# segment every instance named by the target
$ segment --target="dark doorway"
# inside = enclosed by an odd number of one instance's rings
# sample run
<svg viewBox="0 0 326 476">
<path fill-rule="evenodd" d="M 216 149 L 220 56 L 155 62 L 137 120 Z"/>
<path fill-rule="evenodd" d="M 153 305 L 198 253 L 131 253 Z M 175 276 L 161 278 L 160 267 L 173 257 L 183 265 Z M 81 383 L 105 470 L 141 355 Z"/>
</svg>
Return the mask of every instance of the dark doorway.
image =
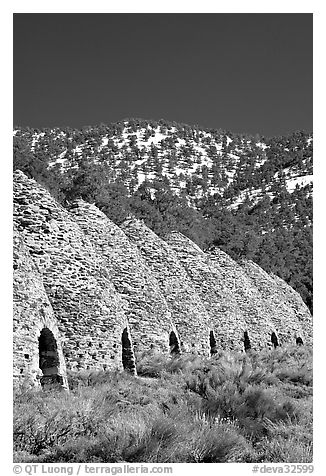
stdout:
<svg viewBox="0 0 326 476">
<path fill-rule="evenodd" d="M 278 339 L 275 333 L 276 332 L 272 332 L 271 337 L 271 341 L 274 347 L 274 348 L 278 347 L 279 343 L 278 345 Z"/>
<path fill-rule="evenodd" d="M 217 354 L 217 343 L 215 338 L 214 331 L 211 330 L 210 333 L 210 339 L 209 337 L 210 343 L 210 352 L 211 356 L 214 356 L 212 355 Z"/>
<path fill-rule="evenodd" d="M 244 349 L 246 352 L 250 350 L 251 349 L 251 345 L 250 340 L 248 334 L 248 332 L 246 331 L 244 331 Z"/>
<path fill-rule="evenodd" d="M 179 340 L 178 339 L 174 331 L 171 331 L 169 338 L 169 341 L 170 353 L 173 354 L 177 355 L 181 353 Z"/>
<path fill-rule="evenodd" d="M 301 346 L 302 344 L 303 346 L 303 341 L 301 337 L 297 337 L 296 340 L 296 344 Z"/>
<path fill-rule="evenodd" d="M 56 340 L 52 332 L 48 328 L 44 328 L 41 332 L 39 339 L 39 367 L 42 371 L 43 375 L 41 378 L 41 384 L 43 388 L 54 385 L 63 385 L 63 378 L 59 374 L 59 365 L 60 367 L 57 345 Z"/>
<path fill-rule="evenodd" d="M 135 358 L 132 345 L 131 339 L 127 328 L 126 327 L 123 331 L 122 336 L 122 362 L 124 370 L 125 370 L 135 375 L 136 373 L 136 369 Z"/>
</svg>

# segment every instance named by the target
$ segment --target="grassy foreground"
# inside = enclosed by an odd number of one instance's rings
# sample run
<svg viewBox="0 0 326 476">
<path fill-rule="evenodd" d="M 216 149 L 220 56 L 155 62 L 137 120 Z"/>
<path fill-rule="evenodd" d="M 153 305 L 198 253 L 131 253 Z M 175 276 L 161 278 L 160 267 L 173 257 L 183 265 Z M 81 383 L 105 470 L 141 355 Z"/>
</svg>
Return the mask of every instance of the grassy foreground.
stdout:
<svg viewBox="0 0 326 476">
<path fill-rule="evenodd" d="M 190 463 L 219 462 L 270 462 L 307 463 L 312 461 L 312 349 L 304 347 L 280 347 L 274 350 L 246 354 L 223 352 L 210 359 L 189 355 L 174 358 L 154 352 L 137 356 L 138 377 L 134 377 L 125 372 L 82 372 L 69 375 L 70 392 L 32 391 L 22 387 L 14 393 L 14 462 L 152 462 Z"/>
</svg>

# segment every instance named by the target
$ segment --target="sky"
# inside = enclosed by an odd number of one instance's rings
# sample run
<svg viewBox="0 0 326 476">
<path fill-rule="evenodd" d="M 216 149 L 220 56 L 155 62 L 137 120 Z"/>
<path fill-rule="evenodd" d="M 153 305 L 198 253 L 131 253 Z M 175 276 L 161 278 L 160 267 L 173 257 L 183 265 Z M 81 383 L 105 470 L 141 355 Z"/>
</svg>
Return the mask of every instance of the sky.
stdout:
<svg viewBox="0 0 326 476">
<path fill-rule="evenodd" d="M 14 125 L 38 128 L 67 126 L 77 128 L 87 125 L 106 124 L 127 118 L 162 119 L 239 133 L 260 134 L 266 137 L 285 134 L 297 130 L 312 131 L 313 83 L 312 65 L 313 21 L 312 14 L 289 13 L 245 14 L 185 14 L 113 14 L 48 14 L 14 14 L 14 90 L 13 105 Z"/>
</svg>

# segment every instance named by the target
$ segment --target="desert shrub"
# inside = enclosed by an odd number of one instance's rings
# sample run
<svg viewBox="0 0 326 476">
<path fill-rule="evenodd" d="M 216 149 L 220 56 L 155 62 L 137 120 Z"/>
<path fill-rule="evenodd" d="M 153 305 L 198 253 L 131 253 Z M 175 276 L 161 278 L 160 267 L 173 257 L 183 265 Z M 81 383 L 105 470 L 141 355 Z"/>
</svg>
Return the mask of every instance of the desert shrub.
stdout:
<svg viewBox="0 0 326 476">
<path fill-rule="evenodd" d="M 188 354 L 173 357 L 153 352 L 137 356 L 138 377 L 125 372 L 89 372 L 69 373 L 70 392 L 35 391 L 23 386 L 16 390 L 14 400 L 14 436 L 15 462 L 246 462 L 310 462 L 312 457 L 312 382 L 311 353 L 310 349 L 286 347 L 268 351 L 246 353 L 222 352 L 210 359 Z"/>
</svg>

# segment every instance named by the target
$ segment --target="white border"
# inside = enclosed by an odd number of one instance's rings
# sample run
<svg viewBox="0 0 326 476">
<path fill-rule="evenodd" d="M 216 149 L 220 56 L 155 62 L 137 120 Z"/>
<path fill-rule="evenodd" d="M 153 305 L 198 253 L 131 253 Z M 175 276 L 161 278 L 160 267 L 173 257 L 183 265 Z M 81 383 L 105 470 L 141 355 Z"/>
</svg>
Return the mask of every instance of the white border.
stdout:
<svg viewBox="0 0 326 476">
<path fill-rule="evenodd" d="M 322 467 L 324 447 L 323 441 L 325 429 L 325 411 L 323 403 L 324 392 L 325 358 L 322 351 L 325 347 L 325 327 L 326 316 L 323 310 L 323 298 L 326 290 L 325 277 L 325 213 L 324 184 L 326 159 L 324 149 L 326 123 L 325 92 L 326 85 L 325 68 L 325 58 L 326 54 L 324 32 L 326 28 L 325 2 L 317 1 L 299 1 L 277 0 L 273 2 L 253 1 L 234 1 L 214 2 L 202 0 L 198 2 L 180 1 L 114 1 L 82 1 L 60 0 L 55 1 L 17 0 L 12 1 L 4 0 L 5 4 L 1 6 L 0 18 L 2 71 L 1 76 L 1 121 L 0 125 L 2 162 L 1 185 L 1 222 L 2 226 L 1 241 L 1 280 L 2 304 L 1 339 L 2 363 L 1 382 L 7 384 L 7 389 L 2 385 L 2 403 L 3 415 L 0 448 L 5 456 L 5 463 L 7 471 L 3 468 L 3 474 L 12 474 L 12 425 L 11 360 L 12 348 L 10 336 L 12 332 L 11 327 L 12 304 L 11 295 L 11 275 L 12 239 L 11 231 L 12 215 L 11 199 L 12 195 L 11 168 L 12 146 L 12 96 L 13 92 L 12 83 L 12 13 L 165 13 L 314 13 L 314 150 L 315 174 L 314 213 L 315 217 L 314 240 L 314 289 L 315 293 L 314 330 L 314 451 L 315 475 L 322 474 Z M 242 464 L 234 464 L 205 465 L 204 469 L 194 465 L 174 465 L 174 474 L 203 471 L 208 474 L 216 474 L 216 470 L 224 475 L 233 474 L 250 474 L 252 465 Z"/>
</svg>

